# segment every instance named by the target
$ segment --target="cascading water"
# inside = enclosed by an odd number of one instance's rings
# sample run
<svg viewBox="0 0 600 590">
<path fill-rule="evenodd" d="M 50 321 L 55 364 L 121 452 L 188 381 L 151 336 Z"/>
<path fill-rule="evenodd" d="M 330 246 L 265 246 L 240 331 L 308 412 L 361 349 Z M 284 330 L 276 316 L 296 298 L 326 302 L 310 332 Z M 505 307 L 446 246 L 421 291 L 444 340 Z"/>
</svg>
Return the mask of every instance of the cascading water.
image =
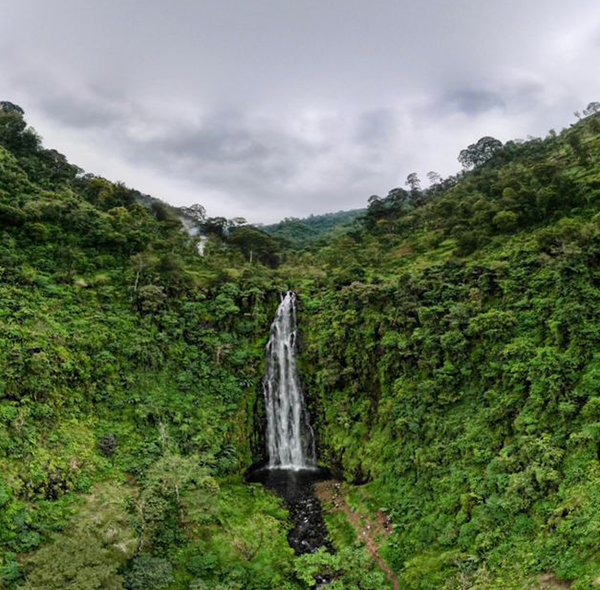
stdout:
<svg viewBox="0 0 600 590">
<path fill-rule="evenodd" d="M 289 290 L 283 298 L 271 327 L 271 332 L 266 351 L 266 375 L 263 383 L 267 420 L 267 437 L 269 461 L 269 468 L 286 469 L 305 469 L 314 467 L 316 463 L 314 437 L 308 418 L 300 385 L 296 359 L 297 345 L 296 294 Z"/>
<path fill-rule="evenodd" d="M 288 534 L 288 540 L 297 555 L 312 553 L 323 547 L 332 552 L 333 548 L 329 540 L 320 504 L 314 494 L 313 483 L 331 477 L 327 469 L 317 467 L 314 439 L 300 385 L 296 359 L 297 343 L 296 294 L 290 290 L 283 297 L 271 327 L 270 337 L 266 349 L 266 373 L 263 384 L 267 419 L 268 467 L 262 466 L 250 471 L 247 476 L 248 481 L 260 483 L 281 495 L 288 507 L 293 525 Z M 324 577 L 319 582 L 325 582 L 328 578 Z"/>
</svg>

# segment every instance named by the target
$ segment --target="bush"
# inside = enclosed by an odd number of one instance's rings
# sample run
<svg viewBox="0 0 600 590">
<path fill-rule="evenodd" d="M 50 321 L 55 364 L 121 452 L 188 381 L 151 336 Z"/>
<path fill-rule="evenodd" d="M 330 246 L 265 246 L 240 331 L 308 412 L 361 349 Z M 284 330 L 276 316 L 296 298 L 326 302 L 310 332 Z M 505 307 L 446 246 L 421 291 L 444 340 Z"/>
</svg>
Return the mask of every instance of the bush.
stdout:
<svg viewBox="0 0 600 590">
<path fill-rule="evenodd" d="M 107 435 L 98 440 L 98 447 L 101 452 L 104 456 L 109 457 L 113 455 L 117 451 L 119 444 L 117 437 L 113 435 Z"/>
<path fill-rule="evenodd" d="M 501 211 L 494 216 L 493 221 L 494 226 L 501 232 L 508 232 L 513 230 L 517 227 L 518 223 L 518 216 L 516 213 L 509 211 Z"/>
<path fill-rule="evenodd" d="M 122 590 L 122 578 L 117 572 L 132 554 L 136 545 L 124 508 L 124 490 L 110 487 L 98 489 L 88 498 L 85 506 L 61 534 L 55 535 L 53 542 L 43 547 L 25 562 L 26 582 L 20 590 L 102 590 Z"/>
<path fill-rule="evenodd" d="M 190 558 L 186 564 L 188 571 L 195 576 L 200 577 L 211 573 L 218 567 L 218 559 L 216 555 L 212 553 L 208 553 L 203 555 L 197 555 Z"/>
<path fill-rule="evenodd" d="M 142 286 L 138 291 L 136 300 L 140 311 L 151 313 L 158 311 L 164 304 L 166 297 L 163 287 L 150 284 L 151 285 Z"/>
<path fill-rule="evenodd" d="M 132 561 L 131 569 L 125 573 L 125 587 L 129 590 L 159 590 L 170 584 L 173 580 L 173 569 L 169 561 L 163 558 L 154 557 L 147 555 L 143 555 L 136 558 Z"/>
</svg>

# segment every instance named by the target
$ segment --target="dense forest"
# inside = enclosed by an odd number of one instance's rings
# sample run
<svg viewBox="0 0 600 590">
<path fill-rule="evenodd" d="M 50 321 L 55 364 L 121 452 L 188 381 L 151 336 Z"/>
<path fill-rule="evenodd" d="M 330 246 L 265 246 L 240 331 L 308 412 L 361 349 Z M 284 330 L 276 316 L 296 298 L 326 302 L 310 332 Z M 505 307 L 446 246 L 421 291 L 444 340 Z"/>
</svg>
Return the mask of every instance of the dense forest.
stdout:
<svg viewBox="0 0 600 590">
<path fill-rule="evenodd" d="M 335 232 L 342 232 L 351 227 L 354 221 L 365 213 L 364 208 L 320 215 L 312 215 L 304 219 L 292 218 L 287 218 L 276 224 L 267 225 L 260 227 L 263 231 L 287 241 L 289 245 L 297 249 L 310 245 L 320 240 L 332 238 L 331 234 Z"/>
<path fill-rule="evenodd" d="M 600 104 L 591 104 L 573 126 L 543 138 L 506 142 L 484 137 L 459 154 L 464 171 L 445 180 L 432 173 L 426 190 L 415 175 L 384 197 L 372 196 L 365 211 L 312 224 L 285 221 L 278 229 L 254 227 L 239 219 L 209 218 L 201 205 L 178 210 L 123 185 L 86 173 L 43 144 L 17 105 L 3 101 L 0 114 L 0 585 L 7 590 L 298 590 L 315 587 L 318 575 L 328 573 L 331 590 L 380 590 L 398 583 L 409 590 L 553 588 L 593 589 L 600 581 L 600 188 Z M 287 543 L 288 511 L 277 496 L 243 479 L 247 469 L 265 457 L 261 388 L 269 326 L 283 290 L 298 293 L 302 382 L 317 437 L 319 461 L 339 480 L 339 499 L 323 507 L 335 551 L 297 557 Z M 385 534 L 376 536 L 378 561 L 354 528 L 352 515 L 367 519 L 385 515 Z M 334 507 L 341 502 L 349 508 L 348 517 Z"/>
</svg>

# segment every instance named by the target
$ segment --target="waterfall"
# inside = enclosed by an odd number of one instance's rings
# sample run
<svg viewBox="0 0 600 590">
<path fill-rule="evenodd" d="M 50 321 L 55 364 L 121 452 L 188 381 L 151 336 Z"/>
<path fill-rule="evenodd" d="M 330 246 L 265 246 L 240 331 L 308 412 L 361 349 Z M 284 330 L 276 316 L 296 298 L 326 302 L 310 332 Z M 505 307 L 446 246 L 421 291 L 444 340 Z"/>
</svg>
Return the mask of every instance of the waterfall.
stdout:
<svg viewBox="0 0 600 590">
<path fill-rule="evenodd" d="M 313 433 L 309 422 L 299 381 L 296 358 L 297 346 L 296 294 L 289 290 L 282 299 L 271 327 L 270 337 L 266 349 L 266 374 L 263 385 L 267 418 L 267 437 L 269 461 L 269 468 L 292 469 L 313 468 L 316 463 Z"/>
</svg>

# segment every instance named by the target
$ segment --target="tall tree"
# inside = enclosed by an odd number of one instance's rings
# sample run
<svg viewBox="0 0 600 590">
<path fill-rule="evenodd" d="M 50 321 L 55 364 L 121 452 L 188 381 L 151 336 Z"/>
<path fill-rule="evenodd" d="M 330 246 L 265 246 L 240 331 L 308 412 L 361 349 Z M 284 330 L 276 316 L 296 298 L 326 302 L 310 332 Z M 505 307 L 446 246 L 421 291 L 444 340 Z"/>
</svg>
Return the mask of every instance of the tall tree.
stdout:
<svg viewBox="0 0 600 590">
<path fill-rule="evenodd" d="M 410 188 L 412 192 L 416 192 L 420 191 L 421 187 L 421 182 L 416 172 L 408 174 L 405 185 Z"/>
<path fill-rule="evenodd" d="M 442 179 L 441 175 L 434 171 L 431 171 L 427 173 L 428 182 L 429 180 L 431 186 L 432 185 L 436 185 L 440 183 Z"/>
<path fill-rule="evenodd" d="M 470 145 L 461 151 L 458 157 L 458 160 L 465 169 L 471 169 L 482 165 L 489 161 L 499 149 L 503 148 L 503 143 L 499 140 L 489 136 L 484 136 L 475 143 Z"/>
<path fill-rule="evenodd" d="M 583 111 L 583 116 L 588 117 L 598 113 L 600 113 L 600 102 L 592 102 L 588 104 L 588 106 Z"/>
</svg>

